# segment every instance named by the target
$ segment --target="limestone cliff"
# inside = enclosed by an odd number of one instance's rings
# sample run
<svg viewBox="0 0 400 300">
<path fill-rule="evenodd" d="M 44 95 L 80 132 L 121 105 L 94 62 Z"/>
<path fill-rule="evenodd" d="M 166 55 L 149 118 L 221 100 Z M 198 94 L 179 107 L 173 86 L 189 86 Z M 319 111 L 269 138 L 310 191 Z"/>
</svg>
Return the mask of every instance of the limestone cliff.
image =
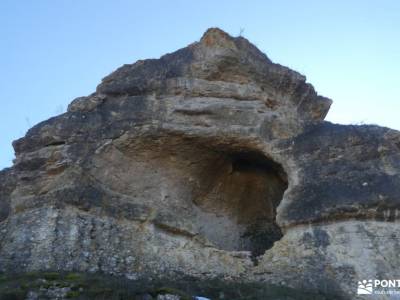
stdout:
<svg viewBox="0 0 400 300">
<path fill-rule="evenodd" d="M 125 276 L 129 279 L 140 279 L 187 276 L 201 280 L 216 278 L 229 282 L 242 281 L 289 286 L 355 300 L 356 282 L 364 278 L 396 277 L 400 268 L 398 229 L 400 198 L 400 135 L 397 131 L 377 126 L 343 126 L 323 121 L 332 101 L 318 95 L 303 75 L 274 63 L 243 37 L 234 38 L 213 27 L 197 42 L 159 59 L 150 59 L 123 66 L 105 78 L 92 95 L 75 99 L 65 113 L 36 125 L 22 138 L 14 142 L 16 157 L 13 167 L 0 172 L 0 271 L 7 273 L 40 270 L 94 272 Z"/>
</svg>

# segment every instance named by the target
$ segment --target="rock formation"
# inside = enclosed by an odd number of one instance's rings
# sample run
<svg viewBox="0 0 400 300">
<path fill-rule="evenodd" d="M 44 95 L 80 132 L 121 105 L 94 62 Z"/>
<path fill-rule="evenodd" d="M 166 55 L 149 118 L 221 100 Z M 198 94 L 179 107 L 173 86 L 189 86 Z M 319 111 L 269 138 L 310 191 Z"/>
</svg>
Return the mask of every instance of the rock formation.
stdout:
<svg viewBox="0 0 400 300">
<path fill-rule="evenodd" d="M 303 75 L 274 63 L 243 37 L 234 38 L 213 27 L 205 33 L 200 41 L 158 59 L 143 60 L 121 67 L 102 80 L 95 93 L 72 101 L 67 112 L 36 125 L 22 138 L 13 143 L 16 155 L 13 167 L 0 172 L 0 271 L 5 273 L 43 270 L 91 272 L 120 275 L 133 280 L 151 278 L 189 276 L 200 281 L 215 278 L 228 282 L 243 281 L 280 285 L 319 292 L 339 298 L 354 299 L 358 280 L 376 278 L 397 278 L 399 269 L 400 143 L 400 132 L 377 126 L 344 126 L 323 121 L 332 101 L 318 95 Z"/>
</svg>

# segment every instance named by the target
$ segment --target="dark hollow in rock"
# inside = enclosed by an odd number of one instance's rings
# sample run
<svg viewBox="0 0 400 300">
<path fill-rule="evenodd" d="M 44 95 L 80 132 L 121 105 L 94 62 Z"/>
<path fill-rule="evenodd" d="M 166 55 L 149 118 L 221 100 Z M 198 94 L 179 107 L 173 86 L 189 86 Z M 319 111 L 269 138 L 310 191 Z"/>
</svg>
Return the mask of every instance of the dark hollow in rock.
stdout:
<svg viewBox="0 0 400 300">
<path fill-rule="evenodd" d="M 152 220 L 158 227 L 173 233 L 196 235 L 204 238 L 215 248 L 230 251 L 250 251 L 253 257 L 261 255 L 283 236 L 276 222 L 276 210 L 288 185 L 286 173 L 281 166 L 259 150 L 255 150 L 245 143 L 220 145 L 217 140 L 210 139 L 206 140 L 172 136 L 137 140 L 129 137 L 114 141 L 113 145 L 94 156 L 92 164 L 96 166 L 92 176 L 104 186 L 120 195 L 127 195 L 130 203 L 142 204 L 145 197 L 147 206 L 159 209 Z M 165 209 L 173 209 L 180 218 L 179 222 Z M 162 195 L 162 201 L 156 200 Z M 148 170 L 154 171 L 148 175 Z"/>
<path fill-rule="evenodd" d="M 276 223 L 276 209 L 280 202 L 287 187 L 287 176 L 282 167 L 272 160 L 262 154 L 253 151 L 249 152 L 236 152 L 226 154 L 205 173 L 207 184 L 207 188 L 200 197 L 196 199 L 195 203 L 202 211 L 206 212 L 203 216 L 200 232 L 218 248 L 230 251 L 251 251 L 253 257 L 261 255 L 268 249 L 272 247 L 275 241 L 281 239 L 282 235 L 280 228 Z"/>
</svg>

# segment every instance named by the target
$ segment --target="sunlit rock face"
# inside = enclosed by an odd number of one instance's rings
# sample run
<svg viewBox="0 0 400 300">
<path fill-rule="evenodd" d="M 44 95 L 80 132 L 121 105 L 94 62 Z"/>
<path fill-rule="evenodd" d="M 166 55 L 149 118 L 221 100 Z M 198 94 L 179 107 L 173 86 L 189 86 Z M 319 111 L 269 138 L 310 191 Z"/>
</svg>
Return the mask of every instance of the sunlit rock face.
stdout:
<svg viewBox="0 0 400 300">
<path fill-rule="evenodd" d="M 185 275 L 203 279 L 218 277 L 228 281 L 249 281 L 273 283 L 355 300 L 356 280 L 396 276 L 400 266 L 397 235 L 400 200 L 400 135 L 397 131 L 377 126 L 343 126 L 323 121 L 331 104 L 330 100 L 318 95 L 303 75 L 274 63 L 243 37 L 234 38 L 214 27 L 205 33 L 200 41 L 158 59 L 143 60 L 120 68 L 105 78 L 92 95 L 75 99 L 65 113 L 36 125 L 22 138 L 14 142 L 16 157 L 13 167 L 0 172 L 0 271 L 7 272 L 41 270 L 96 272 L 126 276 L 130 279 Z"/>
</svg>

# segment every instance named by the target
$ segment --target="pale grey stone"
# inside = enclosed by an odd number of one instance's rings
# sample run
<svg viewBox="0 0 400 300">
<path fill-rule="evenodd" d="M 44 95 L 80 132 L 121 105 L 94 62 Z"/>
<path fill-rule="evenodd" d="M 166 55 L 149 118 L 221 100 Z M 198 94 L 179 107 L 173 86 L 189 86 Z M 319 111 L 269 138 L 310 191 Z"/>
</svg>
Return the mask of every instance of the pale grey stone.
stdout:
<svg viewBox="0 0 400 300">
<path fill-rule="evenodd" d="M 197 42 L 159 59 L 146 60 L 123 66 L 105 78 L 91 96 L 74 99 L 66 113 L 36 125 L 22 138 L 13 143 L 16 155 L 13 167 L 0 172 L 0 272 L 48 270 L 96 272 L 123 276 L 132 280 L 166 277 L 179 279 L 178 273 L 198 280 L 220 278 L 227 281 L 243 281 L 273 283 L 322 293 L 338 298 L 355 299 L 356 281 L 364 278 L 395 277 L 400 266 L 398 237 L 400 200 L 400 133 L 391 129 L 372 125 L 354 126 L 332 124 L 323 120 L 332 102 L 316 93 L 303 75 L 272 62 L 243 37 L 234 38 L 213 27 Z"/>
</svg>

